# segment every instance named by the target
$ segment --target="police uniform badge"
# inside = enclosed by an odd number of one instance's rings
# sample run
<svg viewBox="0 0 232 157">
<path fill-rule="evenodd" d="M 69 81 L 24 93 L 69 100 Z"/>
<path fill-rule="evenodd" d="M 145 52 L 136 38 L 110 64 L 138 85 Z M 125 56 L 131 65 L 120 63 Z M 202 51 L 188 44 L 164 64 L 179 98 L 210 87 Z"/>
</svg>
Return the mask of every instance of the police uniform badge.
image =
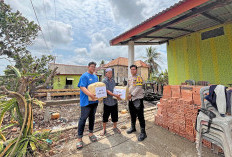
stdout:
<svg viewBox="0 0 232 157">
<path fill-rule="evenodd" d="M 142 77 L 141 76 L 137 76 L 136 81 L 136 85 L 138 86 L 142 86 L 143 82 Z"/>
</svg>

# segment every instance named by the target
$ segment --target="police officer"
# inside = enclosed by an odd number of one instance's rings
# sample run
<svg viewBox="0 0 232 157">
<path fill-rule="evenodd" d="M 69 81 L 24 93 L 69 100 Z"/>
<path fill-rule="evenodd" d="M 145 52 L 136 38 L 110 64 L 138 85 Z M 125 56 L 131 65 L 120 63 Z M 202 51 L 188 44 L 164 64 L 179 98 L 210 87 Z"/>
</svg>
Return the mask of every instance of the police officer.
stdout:
<svg viewBox="0 0 232 157">
<path fill-rule="evenodd" d="M 145 131 L 145 127 L 144 110 L 143 98 L 144 96 L 144 91 L 142 87 L 142 83 L 143 83 L 142 77 L 137 74 L 137 66 L 135 65 L 131 65 L 130 68 L 132 77 L 131 75 L 128 80 L 129 94 L 128 98 L 129 102 L 129 109 L 131 117 L 131 127 L 127 132 L 127 134 L 131 134 L 131 133 L 136 131 L 136 120 L 137 116 L 139 120 L 141 131 L 141 132 L 138 137 L 138 141 L 143 141 L 147 136 Z"/>
</svg>

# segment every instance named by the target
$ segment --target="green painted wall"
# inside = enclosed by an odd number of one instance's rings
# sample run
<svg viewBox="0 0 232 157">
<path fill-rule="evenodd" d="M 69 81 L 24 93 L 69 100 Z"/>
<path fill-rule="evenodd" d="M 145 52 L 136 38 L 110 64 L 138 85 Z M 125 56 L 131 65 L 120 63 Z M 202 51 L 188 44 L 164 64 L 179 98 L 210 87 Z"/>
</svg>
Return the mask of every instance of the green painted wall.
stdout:
<svg viewBox="0 0 232 157">
<path fill-rule="evenodd" d="M 225 24 L 210 28 L 185 36 L 175 39 L 169 41 L 169 44 L 167 44 L 168 71 L 169 75 L 169 85 L 178 85 L 187 80 L 192 79 L 196 81 L 208 81 L 212 84 L 220 84 L 227 85 L 232 82 L 232 23 L 228 23 L 230 24 Z M 203 40 L 201 40 L 201 33 L 207 31 L 224 26 L 224 31 L 225 35 L 220 36 Z"/>
<path fill-rule="evenodd" d="M 67 76 L 69 78 L 74 78 L 73 83 L 73 87 L 75 88 L 79 88 L 77 87 L 80 77 L 80 75 L 56 75 L 54 78 L 53 88 L 56 89 L 64 89 L 64 88 L 66 84 L 66 80 Z"/>
</svg>

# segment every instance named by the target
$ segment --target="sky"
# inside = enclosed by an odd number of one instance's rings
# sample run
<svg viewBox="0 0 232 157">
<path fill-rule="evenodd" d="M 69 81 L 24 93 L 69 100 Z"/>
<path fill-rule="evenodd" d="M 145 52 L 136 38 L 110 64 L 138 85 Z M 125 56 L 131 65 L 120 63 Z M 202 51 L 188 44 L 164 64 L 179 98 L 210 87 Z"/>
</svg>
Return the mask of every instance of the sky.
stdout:
<svg viewBox="0 0 232 157">
<path fill-rule="evenodd" d="M 139 24 L 148 18 L 177 3 L 180 0 L 100 0 L 39 0 L 41 1 L 32 0 L 42 31 L 40 31 L 38 36 L 28 48 L 31 52 L 33 56 L 50 55 L 54 55 L 56 58 L 56 63 L 74 65 L 86 65 L 91 61 L 95 61 L 99 65 L 101 60 L 104 60 L 106 64 L 113 59 L 120 57 L 127 57 L 128 53 L 128 46 L 110 46 L 108 41 Z M 25 17 L 38 23 L 31 4 L 30 0 L 5 0 L 5 3 L 9 4 L 14 11 L 19 10 Z M 166 44 L 161 44 L 163 45 L 154 46 L 161 55 L 162 59 L 162 63 L 160 63 L 162 70 L 167 69 L 167 59 Z M 144 60 L 147 46 L 135 46 L 135 60 Z M 13 64 L 6 60 L 0 60 L 0 76 L 8 64 Z M 42 32 L 44 35 L 44 39 L 43 41 Z"/>
</svg>

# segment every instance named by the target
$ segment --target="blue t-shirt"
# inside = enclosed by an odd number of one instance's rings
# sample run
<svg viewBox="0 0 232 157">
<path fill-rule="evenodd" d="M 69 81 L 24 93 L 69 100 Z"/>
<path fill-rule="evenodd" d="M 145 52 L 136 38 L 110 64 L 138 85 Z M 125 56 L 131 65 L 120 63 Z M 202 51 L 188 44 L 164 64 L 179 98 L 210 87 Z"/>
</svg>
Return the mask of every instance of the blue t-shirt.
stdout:
<svg viewBox="0 0 232 157">
<path fill-rule="evenodd" d="M 98 77 L 96 75 L 88 73 L 89 72 L 85 72 L 80 78 L 78 85 L 79 89 L 80 87 L 84 87 L 88 88 L 89 85 L 93 83 L 98 82 Z M 89 102 L 88 97 L 81 89 L 80 92 L 80 106 L 86 106 L 90 104 L 97 103 L 99 102 L 97 101 L 90 101 Z"/>
</svg>

